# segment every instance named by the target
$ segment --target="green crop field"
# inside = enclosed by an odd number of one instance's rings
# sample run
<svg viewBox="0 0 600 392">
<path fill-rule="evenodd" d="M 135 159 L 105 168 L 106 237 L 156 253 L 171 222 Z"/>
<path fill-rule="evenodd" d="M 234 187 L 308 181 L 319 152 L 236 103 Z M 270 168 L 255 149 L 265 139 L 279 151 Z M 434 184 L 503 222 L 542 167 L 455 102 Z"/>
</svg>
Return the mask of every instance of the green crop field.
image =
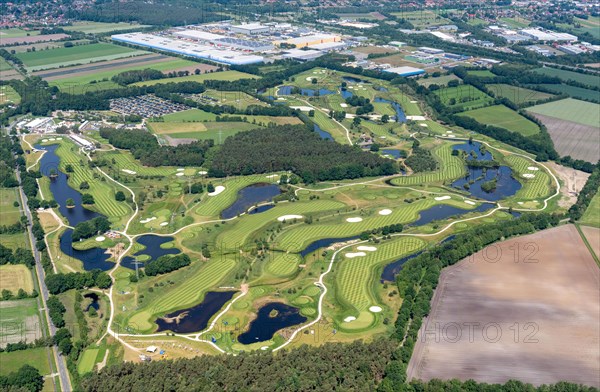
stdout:
<svg viewBox="0 0 600 392">
<path fill-rule="evenodd" d="M 275 252 L 269 255 L 265 268 L 268 273 L 276 277 L 286 277 L 290 276 L 296 272 L 301 261 L 301 259 L 298 255 L 294 254 L 288 254 L 279 252 Z"/>
<path fill-rule="evenodd" d="M 7 104 L 12 104 L 16 105 L 20 103 L 21 99 L 19 94 L 10 86 L 0 86 L 0 106 Z"/>
<path fill-rule="evenodd" d="M 449 81 L 454 80 L 460 80 L 457 76 L 453 74 L 448 74 L 450 75 L 445 75 L 438 77 L 434 77 L 422 78 L 417 81 L 418 84 L 427 87 L 434 84 L 441 86 L 446 86 Z"/>
<path fill-rule="evenodd" d="M 20 199 L 17 192 L 17 188 L 0 188 L 0 226 L 5 225 L 11 225 L 20 221 L 21 215 L 20 208 L 19 206 L 15 207 L 13 202 L 18 202 L 20 205 Z"/>
<path fill-rule="evenodd" d="M 457 179 L 466 171 L 464 165 L 460 158 L 451 155 L 453 144 L 446 143 L 432 150 L 432 153 L 438 161 L 440 167 L 437 171 L 422 173 L 418 173 L 408 176 L 399 177 L 392 180 L 393 185 L 416 185 L 428 183 L 437 183 Z"/>
<path fill-rule="evenodd" d="M 396 239 L 378 244 L 365 243 L 365 246 L 372 246 L 378 249 L 374 251 L 365 251 L 366 256 L 360 256 L 352 258 L 348 258 L 343 255 L 350 253 L 358 252 L 357 250 L 349 249 L 343 251 L 338 257 L 337 265 L 338 271 L 336 275 L 336 296 L 341 303 L 350 305 L 360 312 L 365 311 L 371 306 L 378 304 L 376 293 L 372 291 L 372 286 L 378 277 L 374 275 L 377 267 L 416 252 L 425 246 L 425 241 L 415 238 L 405 238 Z"/>
<path fill-rule="evenodd" d="M 150 26 L 146 25 L 132 24 L 123 22 L 117 23 L 92 22 L 90 21 L 83 21 L 81 22 L 75 22 L 70 26 L 65 26 L 62 28 L 66 31 L 72 31 L 81 32 L 87 34 L 99 34 L 111 32 L 116 31 L 135 30 L 144 28 Z"/>
<path fill-rule="evenodd" d="M 32 273 L 26 266 L 21 264 L 13 265 L 7 265 L 9 264 L 0 266 L 0 292 L 4 290 L 9 290 L 14 295 L 18 294 L 19 289 L 23 289 L 28 293 L 32 293 L 34 288 Z"/>
<path fill-rule="evenodd" d="M 539 84 L 531 87 L 538 86 L 552 92 L 559 94 L 566 94 L 574 98 L 579 99 L 600 103 L 600 91 L 594 90 L 573 86 L 564 84 Z"/>
<path fill-rule="evenodd" d="M 527 111 L 537 114 L 548 116 L 589 126 L 597 127 L 600 122 L 600 105 L 598 104 L 569 98 L 561 100 L 547 103 L 527 108 Z"/>
<path fill-rule="evenodd" d="M 222 72 L 216 72 L 196 75 L 192 75 L 174 78 L 161 79 L 142 82 L 135 83 L 132 85 L 144 85 L 149 86 L 158 84 L 171 83 L 190 82 L 192 81 L 201 83 L 206 80 L 213 80 L 234 81 L 242 79 L 256 79 L 258 76 L 237 71 L 224 71 Z"/>
<path fill-rule="evenodd" d="M 551 180 L 549 175 L 542 168 L 531 161 L 519 156 L 513 155 L 509 155 L 505 159 L 510 166 L 514 171 L 520 182 L 523 183 L 523 187 L 516 193 L 516 198 L 529 200 L 534 199 L 538 199 L 549 196 L 554 191 L 551 188 Z M 536 177 L 530 179 L 523 177 L 523 174 L 531 174 Z M 529 167 L 534 167 L 539 170 L 530 170 Z"/>
<path fill-rule="evenodd" d="M 496 105 L 483 108 L 467 111 L 460 114 L 462 116 L 470 117 L 483 124 L 496 126 L 506 129 L 510 131 L 519 133 L 525 136 L 531 136 L 536 134 L 540 131 L 538 126 L 534 123 L 511 109 L 503 105 Z"/>
<path fill-rule="evenodd" d="M 216 115 L 212 113 L 203 111 L 199 109 L 191 109 L 189 110 L 183 111 L 170 114 L 163 116 L 164 122 L 180 122 L 215 121 Z"/>
<path fill-rule="evenodd" d="M 0 57 L 0 71 L 3 72 L 8 71 L 12 71 L 13 69 L 13 68 L 5 59 Z"/>
<path fill-rule="evenodd" d="M 429 10 L 421 10 L 419 11 L 411 11 L 395 12 L 391 14 L 395 16 L 400 19 L 405 19 L 415 26 L 415 27 L 420 28 L 431 26 L 442 25 L 451 23 L 451 21 L 445 18 L 439 14 Z"/>
<path fill-rule="evenodd" d="M 593 198 L 584 214 L 580 220 L 580 223 L 591 226 L 600 228 L 600 188 Z"/>
<path fill-rule="evenodd" d="M 40 374 L 45 375 L 50 374 L 50 365 L 48 361 L 47 347 L 40 347 L 38 348 L 33 348 L 20 351 L 6 352 L 0 352 L 0 375 L 6 376 L 10 373 L 15 372 L 24 365 L 27 364 L 32 366 L 40 371 Z"/>
<path fill-rule="evenodd" d="M 535 102 L 553 97 L 554 95 L 520 87 L 504 84 L 490 84 L 485 86 L 498 97 L 505 98 L 518 105 Z"/>
<path fill-rule="evenodd" d="M 64 140 L 56 151 L 56 154 L 61 158 L 60 167 L 61 171 L 66 172 L 66 165 L 69 164 L 73 167 L 74 172 L 70 174 L 69 183 L 74 189 L 78 189 L 81 182 L 86 181 L 90 185 L 90 189 L 86 191 L 94 197 L 95 201 L 94 207 L 109 218 L 113 223 L 127 216 L 132 212 L 127 203 L 123 202 L 117 202 L 114 197 L 116 190 L 114 183 L 107 181 L 100 181 L 93 177 L 94 171 L 90 170 L 86 164 L 81 165 L 80 161 L 86 162 L 87 158 L 81 155 L 77 151 L 77 147 L 72 143 Z"/>
<path fill-rule="evenodd" d="M 529 20 L 516 16 L 518 17 L 510 18 L 499 18 L 499 20 L 506 24 L 510 27 L 513 28 L 520 29 L 528 27 L 531 22 Z"/>
<path fill-rule="evenodd" d="M 170 122 L 164 123 L 156 122 L 151 124 L 151 128 L 154 133 L 168 136 L 174 138 L 183 138 L 201 140 L 206 140 L 210 139 L 214 140 L 215 144 L 221 144 L 229 137 L 241 132 L 259 128 L 259 125 L 243 122 L 229 122 L 183 123 L 176 123 Z"/>
<path fill-rule="evenodd" d="M 37 299 L 19 299 L 21 300 L 0 301 L 0 313 L 2 317 L 0 321 L 1 326 L 0 331 L 0 341 L 15 343 L 24 340 L 32 342 L 36 339 L 41 337 L 40 322 Z"/>
<path fill-rule="evenodd" d="M 187 276 L 185 280 L 181 283 L 172 288 L 169 292 L 157 298 L 146 306 L 146 309 L 133 315 L 129 320 L 130 324 L 136 325 L 142 330 L 150 328 L 153 321 L 152 317 L 176 310 L 185 308 L 201 302 L 205 292 L 219 284 L 233 269 L 236 264 L 235 255 L 233 256 L 215 256 L 191 276 Z"/>
<path fill-rule="evenodd" d="M 467 110 L 474 109 L 489 105 L 493 102 L 492 98 L 480 90 L 470 85 L 460 85 L 456 87 L 448 87 L 437 90 L 434 93 L 439 96 L 440 100 L 445 105 L 454 108 L 458 107 L 463 110 Z"/>
<path fill-rule="evenodd" d="M 29 36 L 35 36 L 40 34 L 40 30 L 34 30 L 28 31 L 21 29 L 15 28 L 12 28 L 8 29 L 0 29 L 0 41 L 2 37 L 3 38 L 17 38 Z"/>
<path fill-rule="evenodd" d="M 495 74 L 488 70 L 470 70 L 466 73 L 470 76 L 474 76 L 484 78 L 492 78 L 496 76 Z"/>
<path fill-rule="evenodd" d="M 108 60 L 142 54 L 147 52 L 136 50 L 121 46 L 105 43 L 99 43 L 95 44 L 79 45 L 68 48 L 57 48 L 32 52 L 23 52 L 16 55 L 30 71 L 54 68 L 77 64 L 83 64 L 103 60 Z"/>
<path fill-rule="evenodd" d="M 600 81 L 597 75 L 593 74 L 586 74 L 565 70 L 554 68 L 545 67 L 535 69 L 532 71 L 540 74 L 553 77 L 557 77 L 563 81 L 567 81 L 571 80 L 592 87 L 600 87 Z"/>
</svg>

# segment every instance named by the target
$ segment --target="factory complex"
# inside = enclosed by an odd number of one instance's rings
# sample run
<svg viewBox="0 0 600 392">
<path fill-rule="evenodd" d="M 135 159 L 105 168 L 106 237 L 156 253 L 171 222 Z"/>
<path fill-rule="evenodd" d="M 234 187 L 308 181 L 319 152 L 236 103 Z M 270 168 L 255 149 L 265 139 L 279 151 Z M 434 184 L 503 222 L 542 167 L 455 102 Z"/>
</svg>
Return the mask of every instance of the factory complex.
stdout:
<svg viewBox="0 0 600 392">
<path fill-rule="evenodd" d="M 134 32 L 110 36 L 116 42 L 157 50 L 229 65 L 242 65 L 269 62 L 269 59 L 305 57 L 298 49 L 302 48 L 306 50 L 313 49 L 312 53 L 308 53 L 305 59 L 317 57 L 329 51 L 345 49 L 349 46 L 340 35 L 332 34 L 300 27 L 296 27 L 286 23 L 277 23 L 261 24 L 257 23 L 236 25 L 221 23 L 188 26 L 150 33 Z"/>
</svg>

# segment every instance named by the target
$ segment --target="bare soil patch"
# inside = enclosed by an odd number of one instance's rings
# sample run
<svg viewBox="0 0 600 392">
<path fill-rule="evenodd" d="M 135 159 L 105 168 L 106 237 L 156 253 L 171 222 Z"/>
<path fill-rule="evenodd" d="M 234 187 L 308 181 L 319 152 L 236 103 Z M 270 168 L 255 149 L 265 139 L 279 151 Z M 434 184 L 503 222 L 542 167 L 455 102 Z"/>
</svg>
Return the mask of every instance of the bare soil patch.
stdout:
<svg viewBox="0 0 600 392">
<path fill-rule="evenodd" d="M 166 135 L 164 137 L 167 142 L 169 146 L 177 146 L 186 144 L 190 144 L 197 141 L 197 139 L 189 138 L 176 138 Z"/>
<path fill-rule="evenodd" d="M 591 247 L 597 257 L 600 258 L 600 228 L 591 227 L 587 226 L 580 226 L 581 231 L 582 231 Z"/>
<path fill-rule="evenodd" d="M 600 150 L 598 147 L 600 144 L 600 133 L 598 127 L 590 126 L 577 123 L 548 116 L 531 113 L 541 121 L 546 126 L 557 151 L 562 156 L 568 155 L 575 159 L 580 159 L 594 163 L 600 160 Z"/>
<path fill-rule="evenodd" d="M 547 165 L 557 176 L 563 183 L 561 190 L 562 197 L 558 204 L 562 207 L 569 207 L 577 201 L 577 196 L 585 184 L 590 174 L 571 168 L 560 165 L 554 162 L 548 162 Z"/>
<path fill-rule="evenodd" d="M 430 315 L 421 328 L 408 371 L 409 379 L 458 379 L 502 384 L 512 378 L 537 385 L 567 381 L 600 387 L 600 271 L 574 225 L 566 225 L 492 245 L 451 267 L 444 269 L 433 299 Z"/>
</svg>

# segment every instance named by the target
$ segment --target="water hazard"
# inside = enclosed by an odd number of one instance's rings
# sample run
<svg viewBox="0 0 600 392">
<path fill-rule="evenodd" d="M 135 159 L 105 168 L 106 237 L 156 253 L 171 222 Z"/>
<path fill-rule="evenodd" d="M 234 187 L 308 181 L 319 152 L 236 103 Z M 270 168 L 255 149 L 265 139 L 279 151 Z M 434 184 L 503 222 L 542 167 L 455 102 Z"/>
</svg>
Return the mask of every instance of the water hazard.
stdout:
<svg viewBox="0 0 600 392">
<path fill-rule="evenodd" d="M 270 340 L 276 332 L 282 329 L 300 324 L 305 322 L 307 318 L 301 315 L 299 309 L 279 302 L 274 302 L 265 305 L 259 309 L 257 316 L 250 324 L 248 331 L 245 332 L 238 336 L 238 341 L 243 344 L 250 344 Z"/>
</svg>

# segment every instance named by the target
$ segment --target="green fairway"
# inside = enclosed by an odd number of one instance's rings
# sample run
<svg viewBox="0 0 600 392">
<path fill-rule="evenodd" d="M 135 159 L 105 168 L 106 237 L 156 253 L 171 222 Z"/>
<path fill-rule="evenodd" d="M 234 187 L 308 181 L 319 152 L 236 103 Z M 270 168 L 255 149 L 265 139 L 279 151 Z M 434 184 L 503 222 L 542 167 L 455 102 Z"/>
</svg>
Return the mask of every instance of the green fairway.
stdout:
<svg viewBox="0 0 600 392">
<path fill-rule="evenodd" d="M 78 373 L 81 375 L 91 372 L 93 370 L 96 363 L 98 354 L 100 350 L 99 348 L 87 348 L 83 353 L 80 358 L 77 367 Z"/>
<path fill-rule="evenodd" d="M 297 255 L 293 254 L 287 254 L 279 252 L 276 252 L 268 256 L 266 267 L 266 272 L 276 277 L 287 277 L 292 275 L 298 270 L 298 266 L 301 262 L 301 258 Z"/>
<path fill-rule="evenodd" d="M 48 358 L 47 348 L 43 347 L 38 348 L 33 348 L 20 351 L 6 352 L 0 353 L 0 375 L 5 376 L 12 372 L 15 372 L 26 364 L 30 365 L 39 370 L 42 375 L 50 374 L 50 366 Z"/>
<path fill-rule="evenodd" d="M 446 87 L 435 91 L 434 94 L 437 94 L 443 104 L 452 108 L 459 108 L 462 110 L 467 110 L 479 108 L 491 104 L 493 99 L 480 90 L 470 85 L 460 85 L 456 87 Z"/>
<path fill-rule="evenodd" d="M 518 105 L 535 102 L 553 97 L 554 95 L 520 87 L 504 84 L 490 84 L 485 86 L 498 97 L 505 98 Z"/>
<path fill-rule="evenodd" d="M 188 82 L 192 81 L 201 83 L 206 80 L 216 80 L 233 81 L 243 79 L 253 79 L 258 78 L 258 76 L 237 71 L 225 71 L 221 72 L 216 72 L 196 75 L 192 75 L 174 78 L 161 79 L 142 82 L 135 83 L 132 85 L 143 85 L 150 86 L 158 84 L 173 83 Z"/>
<path fill-rule="evenodd" d="M 119 150 L 121 151 L 115 151 L 105 152 L 100 155 L 111 162 L 109 166 L 109 172 L 112 176 L 123 175 L 124 173 L 131 176 L 161 176 L 165 177 L 176 173 L 177 168 L 161 166 L 157 167 L 151 167 L 143 166 L 139 161 L 135 159 L 129 151 Z M 113 159 L 116 163 L 112 163 Z M 135 174 L 129 173 L 131 172 L 135 172 Z"/>
<path fill-rule="evenodd" d="M 468 111 L 459 114 L 462 116 L 470 117 L 483 124 L 504 128 L 510 131 L 519 133 L 525 136 L 531 136 L 536 134 L 539 132 L 539 128 L 536 124 L 509 108 L 503 105 L 495 105 L 487 107 Z"/>
<path fill-rule="evenodd" d="M 586 225 L 600 228 L 600 189 L 593 198 L 584 214 L 580 220 L 580 223 Z"/>
<path fill-rule="evenodd" d="M 509 155 L 505 159 L 515 173 L 515 175 L 522 184 L 523 182 L 523 186 L 517 193 L 515 198 L 527 200 L 538 199 L 547 197 L 554 192 L 550 177 L 542 168 L 531 161 L 522 157 L 514 155 Z M 527 178 L 523 176 L 524 174 L 528 176 L 533 175 L 533 178 Z M 535 168 L 538 170 L 533 170 L 529 168 Z"/>
<path fill-rule="evenodd" d="M 552 117 L 585 125 L 596 127 L 600 124 L 600 105 L 593 103 L 569 98 L 561 100 L 547 103 L 527 108 L 527 111 L 534 113 Z"/>
<path fill-rule="evenodd" d="M 65 47 L 31 52 L 18 53 L 17 56 L 30 71 L 48 69 L 77 64 L 83 64 L 103 60 L 108 60 L 142 54 L 146 52 L 125 47 L 106 43 L 98 43 L 96 44 L 78 45 L 68 48 Z"/>
<path fill-rule="evenodd" d="M 464 163 L 456 156 L 452 156 L 452 148 L 453 144 L 444 144 L 433 149 L 432 153 L 438 162 L 440 168 L 436 171 L 421 173 L 416 173 L 410 176 L 398 177 L 392 180 L 392 183 L 399 186 L 443 182 L 459 178 L 465 171 Z"/>
<path fill-rule="evenodd" d="M 510 18 L 506 17 L 504 18 L 500 18 L 498 19 L 509 26 L 509 27 L 518 29 L 522 29 L 528 27 L 531 22 L 528 20 L 518 16 L 516 17 Z"/>
<path fill-rule="evenodd" d="M 20 199 L 17 192 L 17 188 L 0 188 L 0 226 L 8 226 L 13 224 L 19 222 L 21 217 L 20 206 Z M 19 203 L 19 205 L 15 207 L 15 202 Z"/>
</svg>

